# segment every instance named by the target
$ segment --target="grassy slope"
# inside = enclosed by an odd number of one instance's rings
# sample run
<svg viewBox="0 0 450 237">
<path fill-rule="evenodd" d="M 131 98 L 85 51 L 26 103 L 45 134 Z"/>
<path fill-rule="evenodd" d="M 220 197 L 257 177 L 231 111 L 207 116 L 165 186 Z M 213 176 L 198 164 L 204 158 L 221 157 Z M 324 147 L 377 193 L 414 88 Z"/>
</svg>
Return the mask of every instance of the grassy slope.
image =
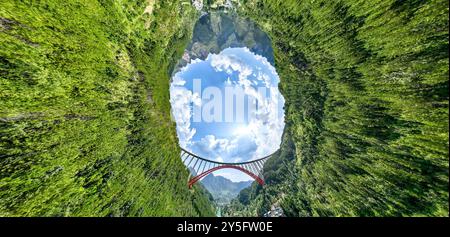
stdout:
<svg viewBox="0 0 450 237">
<path fill-rule="evenodd" d="M 214 215 L 214 211 L 204 191 L 196 187 L 192 192 L 186 188 L 187 172 L 179 159 L 174 123 L 170 118 L 169 89 L 169 71 L 187 42 L 196 14 L 188 1 L 62 1 L 54 0 L 37 3 L 7 0 L 0 3 L 0 216 L 183 216 Z M 151 7 L 152 13 L 143 13 L 148 3 Z"/>
<path fill-rule="evenodd" d="M 448 2 L 443 0 L 419 1 L 395 1 L 391 0 L 373 1 L 346 0 L 334 1 L 249 0 L 243 2 L 241 11 L 256 21 L 271 35 L 275 52 L 277 68 L 281 78 L 281 88 L 286 100 L 286 132 L 295 145 L 282 147 L 282 153 L 295 152 L 296 159 L 283 179 L 271 183 L 262 190 L 255 187 L 243 194 L 254 200 L 245 206 L 249 199 L 236 200 L 229 211 L 230 215 L 260 215 L 272 203 L 281 200 L 281 204 L 287 215 L 294 216 L 448 216 L 448 179 Z M 279 163 L 289 160 L 280 156 Z"/>
</svg>

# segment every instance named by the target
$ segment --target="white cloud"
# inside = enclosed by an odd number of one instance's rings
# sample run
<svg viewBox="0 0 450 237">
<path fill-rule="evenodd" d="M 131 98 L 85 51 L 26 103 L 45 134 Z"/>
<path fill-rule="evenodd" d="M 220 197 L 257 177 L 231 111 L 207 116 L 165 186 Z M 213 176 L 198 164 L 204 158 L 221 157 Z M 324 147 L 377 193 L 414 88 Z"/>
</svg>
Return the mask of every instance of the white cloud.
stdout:
<svg viewBox="0 0 450 237">
<path fill-rule="evenodd" d="M 201 105 L 201 99 L 198 93 L 193 94 L 183 86 L 187 83 L 182 79 L 174 76 L 170 89 L 172 109 L 172 113 L 177 123 L 177 131 L 181 146 L 199 153 L 207 158 L 230 162 L 237 162 L 260 158 L 268 155 L 276 151 L 279 147 L 284 127 L 284 115 L 280 108 L 284 104 L 284 100 L 277 87 L 279 79 L 274 67 L 263 57 L 252 53 L 247 49 L 243 49 L 248 53 L 252 54 L 257 63 L 248 64 L 235 55 L 232 50 L 229 51 L 225 50 L 218 54 L 210 54 L 205 61 L 198 60 L 192 60 L 190 65 L 202 62 L 208 62 L 217 72 L 225 72 L 230 76 L 234 73 L 238 73 L 237 81 L 231 81 L 229 76 L 224 84 L 228 86 L 232 83 L 243 88 L 246 95 L 250 97 L 258 100 L 258 110 L 251 114 L 247 126 L 239 128 L 242 133 L 225 136 L 221 136 L 221 134 L 211 134 L 194 141 L 192 139 L 196 132 L 191 126 L 190 120 L 192 116 L 192 104 L 199 106 Z M 269 92 L 270 97 L 264 95 L 256 88 L 263 85 Z M 181 71 L 187 71 L 189 65 L 181 69 Z"/>
<path fill-rule="evenodd" d="M 276 86 L 279 80 L 278 76 L 274 67 L 268 62 L 266 58 L 252 53 L 247 48 L 243 49 L 254 56 L 254 57 L 264 67 L 255 66 L 251 67 L 237 57 L 232 54 L 227 54 L 211 55 L 211 66 L 217 71 L 224 71 L 228 73 L 235 72 L 239 72 L 237 85 L 242 87 L 246 95 L 258 100 L 258 110 L 254 113 L 249 122 L 248 128 L 251 132 L 251 138 L 258 147 L 252 158 L 254 159 L 269 155 L 277 150 L 281 142 L 281 138 L 284 127 L 284 114 L 280 110 L 280 106 L 285 103 Z M 255 81 L 247 79 L 251 75 L 256 75 L 256 79 L 262 82 L 269 91 L 271 96 L 263 96 L 255 87 Z M 263 72 L 263 67 L 266 69 L 269 72 Z"/>
<path fill-rule="evenodd" d="M 220 162 L 226 161 L 227 162 L 235 162 L 235 160 L 242 161 L 242 156 L 247 157 L 251 157 L 257 148 L 255 143 L 253 139 L 245 134 L 238 134 L 228 138 L 217 138 L 213 135 L 207 135 L 201 138 L 200 140 L 192 142 L 189 148 L 200 155 L 205 157 L 214 159 Z M 217 160 L 220 159 L 221 161 Z"/>
<path fill-rule="evenodd" d="M 224 162 L 223 158 L 219 156 L 219 158 L 218 156 L 215 160 L 218 162 Z"/>
<path fill-rule="evenodd" d="M 179 138 L 180 146 L 186 148 L 195 134 L 196 130 L 190 128 L 190 120 L 192 116 L 191 103 L 198 103 L 197 97 L 200 95 L 196 94 L 192 95 L 192 92 L 181 86 L 185 84 L 185 81 L 179 77 L 175 77 L 170 88 L 170 101 L 172 108 L 172 115 L 177 125 L 177 133 Z"/>
<path fill-rule="evenodd" d="M 240 72 L 239 77 L 247 77 L 247 76 L 252 74 L 252 71 L 250 67 L 244 62 L 239 58 L 232 54 L 210 54 L 207 60 L 210 59 L 210 63 L 213 68 L 217 71 L 224 71 L 228 74 L 232 74 L 232 72 Z"/>
<path fill-rule="evenodd" d="M 174 86 L 183 86 L 185 85 L 186 81 L 182 79 L 182 78 L 177 75 L 175 75 L 172 79 L 171 85 Z"/>
<path fill-rule="evenodd" d="M 234 164 L 235 163 L 238 163 L 243 161 L 241 157 L 237 157 L 233 159 Z"/>
<path fill-rule="evenodd" d="M 226 139 L 216 139 L 214 135 L 208 135 L 203 138 L 202 138 L 201 142 L 206 145 L 209 150 L 221 151 L 225 150 L 228 145 L 229 145 L 229 141 Z"/>
</svg>

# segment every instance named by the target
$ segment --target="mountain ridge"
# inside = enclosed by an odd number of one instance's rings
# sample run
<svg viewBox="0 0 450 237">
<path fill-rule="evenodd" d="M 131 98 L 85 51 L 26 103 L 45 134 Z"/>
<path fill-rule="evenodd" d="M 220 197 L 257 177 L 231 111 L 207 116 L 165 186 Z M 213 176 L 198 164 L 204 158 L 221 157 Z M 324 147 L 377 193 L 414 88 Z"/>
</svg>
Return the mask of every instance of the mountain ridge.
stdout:
<svg viewBox="0 0 450 237">
<path fill-rule="evenodd" d="M 233 182 L 225 177 L 218 175 L 217 176 L 211 173 L 202 179 L 201 182 L 204 186 L 211 194 L 216 202 L 216 203 L 221 204 L 228 204 L 231 200 L 237 196 L 239 192 L 245 188 L 249 187 L 253 182 L 252 180 L 246 181 Z"/>
</svg>

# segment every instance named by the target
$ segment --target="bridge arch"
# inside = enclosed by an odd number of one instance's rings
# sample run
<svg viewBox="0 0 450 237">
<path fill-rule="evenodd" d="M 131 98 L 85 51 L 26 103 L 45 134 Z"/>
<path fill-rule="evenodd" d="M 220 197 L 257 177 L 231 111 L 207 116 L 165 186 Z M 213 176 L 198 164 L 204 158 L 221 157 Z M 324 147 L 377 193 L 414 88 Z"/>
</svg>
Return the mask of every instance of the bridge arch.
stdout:
<svg viewBox="0 0 450 237">
<path fill-rule="evenodd" d="M 251 177 L 261 185 L 264 185 L 264 180 L 260 177 L 245 169 L 239 166 L 231 165 L 222 165 L 224 166 L 219 166 L 208 170 L 190 179 L 188 183 L 189 188 L 191 188 L 196 182 L 200 180 L 204 177 L 213 172 L 217 170 L 230 168 L 238 170 L 244 173 L 245 173 Z"/>
<path fill-rule="evenodd" d="M 234 163 L 219 162 L 206 159 L 192 153 L 181 148 L 181 158 L 183 162 L 193 175 L 194 176 L 188 180 L 188 186 L 190 189 L 193 185 L 204 177 L 213 172 L 222 169 L 235 169 L 240 171 L 250 176 L 261 185 L 264 185 L 263 168 L 265 163 L 272 155 L 267 156 L 262 158 L 246 162 Z"/>
</svg>

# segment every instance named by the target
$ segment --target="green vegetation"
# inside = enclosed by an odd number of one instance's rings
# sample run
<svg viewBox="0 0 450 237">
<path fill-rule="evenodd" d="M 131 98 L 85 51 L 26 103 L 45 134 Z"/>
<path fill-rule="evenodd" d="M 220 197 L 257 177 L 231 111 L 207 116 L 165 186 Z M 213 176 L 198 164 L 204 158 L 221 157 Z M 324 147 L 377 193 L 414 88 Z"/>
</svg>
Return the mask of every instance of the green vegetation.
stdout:
<svg viewBox="0 0 450 237">
<path fill-rule="evenodd" d="M 181 59 L 176 69 L 186 66 L 192 59 L 198 59 L 205 60 L 210 53 L 218 54 L 225 49 L 232 47 L 236 48 L 241 47 L 246 47 L 256 54 L 266 57 L 270 63 L 274 63 L 273 52 L 271 46 L 271 42 L 268 36 L 252 21 L 247 18 L 240 17 L 235 13 L 225 13 L 222 11 L 212 11 L 200 18 L 195 25 L 191 41 L 185 50 L 185 52 L 189 57 Z"/>
<path fill-rule="evenodd" d="M 241 1 L 240 14 L 248 16 L 258 23 L 271 37 L 275 53 L 276 67 L 281 79 L 281 89 L 286 101 L 286 126 L 283 144 L 280 151 L 264 169 L 269 183 L 263 188 L 254 186 L 242 191 L 237 199 L 224 211 L 224 215 L 261 215 L 273 204 L 280 204 L 287 216 L 449 216 L 448 104 L 449 100 L 448 91 L 448 2 L 444 0 L 416 1 L 383 0 L 377 1 L 349 0 L 326 1 L 264 0 Z"/>
<path fill-rule="evenodd" d="M 189 175 L 179 157 L 175 127 L 170 117 L 169 90 L 169 74 L 190 38 L 194 22 L 199 16 L 188 1 L 130 1 L 94 0 L 64 1 L 52 0 L 38 2 L 5 0 L 0 3 L 0 216 L 200 216 L 215 215 L 210 196 L 199 186 L 189 191 L 186 184 Z"/>
<path fill-rule="evenodd" d="M 86 0 L 68 1 L 50 0 L 41 2 L 4 0 L 0 4 L 0 216 L 200 216 L 213 215 L 212 198 L 199 184 L 191 191 L 187 187 L 188 172 L 180 161 L 174 122 L 170 119 L 169 76 L 191 37 L 193 26 L 199 15 L 188 0 L 154 0 L 140 1 Z M 264 167 L 267 184 L 263 188 L 255 184 L 243 190 L 232 204 L 223 210 L 223 215 L 260 215 L 274 205 L 281 206 L 287 216 L 449 216 L 448 51 L 448 4 L 446 0 L 376 0 L 372 1 L 356 0 L 242 0 L 235 10 L 240 16 L 248 16 L 270 35 L 274 49 L 276 66 L 281 79 L 280 88 L 285 98 L 286 124 L 281 150 Z"/>
<path fill-rule="evenodd" d="M 201 180 L 201 183 L 212 196 L 217 206 L 222 206 L 229 203 L 232 199 L 236 197 L 242 189 L 249 186 L 254 182 L 250 180 L 246 181 L 234 182 L 222 176 L 216 176 L 212 173 L 207 176 Z"/>
</svg>

